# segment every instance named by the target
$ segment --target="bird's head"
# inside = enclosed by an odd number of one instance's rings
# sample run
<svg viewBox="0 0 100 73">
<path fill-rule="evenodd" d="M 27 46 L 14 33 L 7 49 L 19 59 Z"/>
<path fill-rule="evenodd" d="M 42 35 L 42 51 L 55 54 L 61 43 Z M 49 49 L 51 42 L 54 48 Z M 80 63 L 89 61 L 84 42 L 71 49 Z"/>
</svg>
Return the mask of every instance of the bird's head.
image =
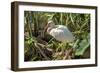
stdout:
<svg viewBox="0 0 100 73">
<path fill-rule="evenodd" d="M 51 20 L 49 21 L 48 22 L 45 28 L 44 27 L 44 32 L 50 32 L 51 29 L 55 27 L 55 23 Z"/>
</svg>

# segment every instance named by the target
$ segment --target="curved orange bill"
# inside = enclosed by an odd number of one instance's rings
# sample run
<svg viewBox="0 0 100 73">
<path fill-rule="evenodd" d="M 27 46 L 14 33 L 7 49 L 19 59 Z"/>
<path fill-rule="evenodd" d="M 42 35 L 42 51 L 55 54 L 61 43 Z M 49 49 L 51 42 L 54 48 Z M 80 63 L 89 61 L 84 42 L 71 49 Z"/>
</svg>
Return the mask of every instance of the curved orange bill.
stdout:
<svg viewBox="0 0 100 73">
<path fill-rule="evenodd" d="M 47 24 L 44 29 L 44 32 L 47 32 L 48 26 Z"/>
</svg>

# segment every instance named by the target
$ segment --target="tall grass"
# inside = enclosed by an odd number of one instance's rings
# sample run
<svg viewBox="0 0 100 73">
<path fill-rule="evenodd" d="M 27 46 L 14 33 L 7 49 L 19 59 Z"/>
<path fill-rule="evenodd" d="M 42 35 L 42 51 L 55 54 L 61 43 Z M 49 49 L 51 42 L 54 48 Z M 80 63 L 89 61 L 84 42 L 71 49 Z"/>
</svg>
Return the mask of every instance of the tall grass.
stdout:
<svg viewBox="0 0 100 73">
<path fill-rule="evenodd" d="M 24 14 L 24 38 L 25 36 L 24 45 L 24 53 L 25 57 L 24 60 L 27 61 L 37 61 L 50 60 L 54 60 L 71 59 L 78 59 L 89 58 L 90 56 L 90 40 L 89 42 L 90 36 L 90 14 L 86 14 L 72 13 L 66 13 L 50 12 L 41 12 L 25 11 Z M 53 20 L 54 21 L 56 25 L 64 25 L 69 28 L 69 29 L 73 34 L 75 38 L 74 42 L 70 43 L 66 43 L 66 45 L 64 46 L 60 44 L 62 43 L 58 41 L 54 38 L 48 34 L 43 31 L 49 20 Z"/>
</svg>

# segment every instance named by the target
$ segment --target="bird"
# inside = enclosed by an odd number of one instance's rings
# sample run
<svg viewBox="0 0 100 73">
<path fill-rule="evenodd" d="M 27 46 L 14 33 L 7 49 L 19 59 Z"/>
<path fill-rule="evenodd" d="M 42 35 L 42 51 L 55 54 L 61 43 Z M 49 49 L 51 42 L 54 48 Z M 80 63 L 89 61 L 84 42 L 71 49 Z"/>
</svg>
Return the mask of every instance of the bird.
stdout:
<svg viewBox="0 0 100 73">
<path fill-rule="evenodd" d="M 56 40 L 64 43 L 68 42 L 66 43 L 73 42 L 75 38 L 74 37 L 72 33 L 68 28 L 67 26 L 63 25 L 55 25 L 55 23 L 51 20 L 49 21 L 48 21 L 46 26 L 44 30 L 46 32 L 56 39 Z"/>
</svg>

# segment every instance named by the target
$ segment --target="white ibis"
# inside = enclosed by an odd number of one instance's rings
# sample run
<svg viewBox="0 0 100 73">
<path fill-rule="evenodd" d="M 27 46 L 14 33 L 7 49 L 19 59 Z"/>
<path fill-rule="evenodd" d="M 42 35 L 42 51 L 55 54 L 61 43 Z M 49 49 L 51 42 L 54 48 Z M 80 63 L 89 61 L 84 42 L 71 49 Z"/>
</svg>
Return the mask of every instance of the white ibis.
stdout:
<svg viewBox="0 0 100 73">
<path fill-rule="evenodd" d="M 66 42 L 64 43 L 71 42 L 74 40 L 74 36 L 73 35 L 69 30 L 67 27 L 68 26 L 60 25 L 54 25 L 56 24 L 52 21 L 49 21 L 46 27 L 45 26 L 45 31 L 52 36 L 57 40 L 63 42 L 63 43 Z"/>
</svg>

